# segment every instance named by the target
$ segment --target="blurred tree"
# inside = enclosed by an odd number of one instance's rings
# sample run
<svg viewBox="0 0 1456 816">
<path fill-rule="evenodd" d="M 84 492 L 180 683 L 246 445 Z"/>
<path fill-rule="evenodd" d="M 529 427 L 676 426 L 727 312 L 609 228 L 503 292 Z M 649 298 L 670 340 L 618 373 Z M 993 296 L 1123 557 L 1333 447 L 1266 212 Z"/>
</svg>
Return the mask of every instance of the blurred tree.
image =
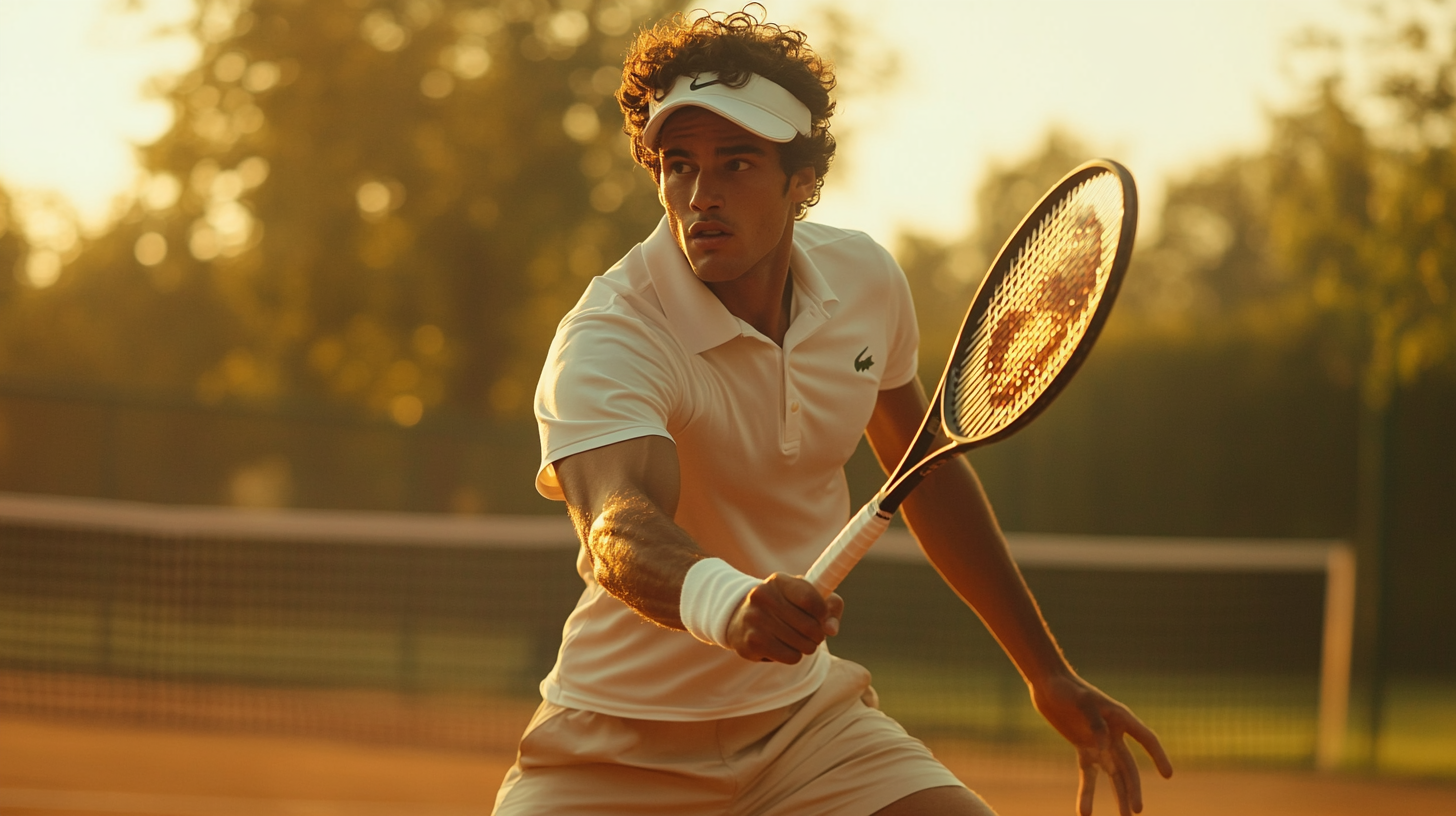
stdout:
<svg viewBox="0 0 1456 816">
<path fill-rule="evenodd" d="M 105 234 L 84 240 L 56 279 L 24 271 L 16 298 L 0 298 L 0 369 L 12 391 L 78 397 L 104 407 L 87 415 L 98 472 L 142 431 L 117 419 L 124 407 L 162 402 L 180 410 L 195 402 L 223 407 L 213 419 L 235 414 L 338 425 L 352 412 L 480 443 L 406 467 L 383 441 L 367 452 L 348 446 L 359 471 L 380 474 L 370 489 L 315 490 L 339 450 L 279 439 L 231 464 L 237 452 L 219 441 L 214 462 L 195 450 L 175 457 L 178 487 L 147 483 L 145 497 L 227 502 L 231 483 L 264 453 L 291 461 L 302 502 L 417 509 L 526 507 L 525 501 L 499 499 L 507 461 L 531 467 L 535 445 L 527 420 L 532 386 L 555 325 L 587 283 L 654 227 L 661 214 L 649 176 L 631 163 L 615 100 L 623 53 L 634 31 L 673 7 L 664 0 L 199 0 L 189 30 L 203 46 L 199 64 L 182 76 L 159 78 L 154 91 L 176 111 L 170 132 L 140 151 L 145 171 L 129 211 Z M 862 86 L 889 81 L 894 60 L 859 21 L 827 8 L 811 14 L 822 50 Z M 79 477 L 40 489 L 132 495 L 133 484 L 101 488 Z M 424 434 L 398 440 L 425 457 Z M 66 251 L 50 251 L 44 271 L 56 272 Z M 151 438 L 134 449 L 149 457 L 164 445 Z"/>
<path fill-rule="evenodd" d="M 1374 740 L 1380 729 L 1388 581 L 1387 539 L 1392 426 L 1398 394 L 1438 368 L 1450 375 L 1456 355 L 1456 217 L 1446 204 L 1456 186 L 1456 9 L 1442 0 L 1389 0 L 1369 5 L 1369 28 L 1355 48 L 1329 32 L 1309 31 L 1296 55 L 1315 67 L 1302 104 L 1274 116 L 1271 141 L 1261 153 L 1225 159 L 1170 187 L 1162 215 L 1161 233 L 1139 258 L 1150 274 L 1129 278 L 1128 300 L 1144 317 L 1202 343 L 1221 342 L 1260 350 L 1248 357 L 1277 365 L 1316 365 L 1357 403 L 1356 474 L 1352 519 L 1359 560 L 1358 663 L 1364 730 Z"/>
<path fill-rule="evenodd" d="M 952 343 L 976 289 L 993 259 L 1033 204 L 1066 173 L 1093 156 L 1077 138 L 1059 129 L 1049 131 L 1044 142 L 1023 158 L 992 164 L 974 195 L 974 220 L 963 239 L 946 242 L 931 236 L 906 232 L 896 237 L 895 254 L 910 282 L 921 330 L 921 376 L 931 386 L 939 380 Z"/>
<path fill-rule="evenodd" d="M 1003 245 L 1031 208 L 1053 185 L 1075 167 L 1095 157 L 1079 138 L 1060 128 L 1053 128 L 1047 134 L 1044 142 L 1025 158 L 1008 163 L 992 162 L 986 177 L 975 193 L 975 221 L 969 236 L 970 254 L 960 261 L 971 265 L 960 277 L 978 282 Z"/>
<path fill-rule="evenodd" d="M 649 177 L 630 163 L 613 98 L 627 39 L 638 24 L 661 11 L 655 0 L 318 0 L 200 0 L 195 32 L 206 46 L 200 65 L 162 90 L 177 112 L 173 129 L 141 153 L 149 175 L 128 218 L 90 245 L 57 284 L 35 295 L 8 328 L 6 368 L 106 382 L 190 389 L 204 402 L 320 397 L 364 407 L 408 427 L 435 405 L 500 416 L 522 415 L 554 324 L 585 284 L 649 230 L 660 215 Z M 15 352 L 44 334 L 46 349 L 38 358 Z"/>
<path fill-rule="evenodd" d="M 27 242 L 15 223 L 14 210 L 10 196 L 4 189 L 0 187 L 0 304 L 8 303 L 12 298 L 21 272 L 20 265 L 23 261 L 28 247 Z"/>
<path fill-rule="evenodd" d="M 945 242 L 933 236 L 902 232 L 895 238 L 893 254 L 905 273 L 910 285 L 920 332 L 919 357 L 920 377 L 926 388 L 932 388 L 938 381 L 947 358 L 949 347 L 969 305 L 972 284 L 961 276 L 964 270 L 956 265 L 958 254 L 965 242 Z"/>
<path fill-rule="evenodd" d="M 1096 360 L 1127 363 L 1138 345 L 1156 354 L 1180 353 L 1190 363 L 1220 359 L 1302 380 L 1309 369 L 1322 370 L 1333 389 L 1308 393 L 1308 422 L 1338 427 L 1353 405 L 1360 416 L 1355 432 L 1353 508 L 1339 523 L 1359 542 L 1359 674 L 1363 698 L 1355 709 L 1370 716 L 1361 731 L 1379 735 L 1390 593 L 1386 547 L 1393 425 L 1399 394 L 1438 371 L 1448 378 L 1456 368 L 1456 217 L 1449 203 L 1456 179 L 1456 9 L 1443 0 L 1390 0 L 1369 5 L 1368 27 L 1353 48 L 1328 33 L 1313 33 L 1300 53 L 1321 71 L 1305 78 L 1305 101 L 1272 117 L 1272 138 L 1260 152 L 1220 159 L 1170 186 L 1154 234 L 1143 236 L 1122 299 Z M 902 237 L 899 250 L 922 311 L 932 380 L 975 278 L 1037 193 L 1086 155 L 1078 148 L 1059 148 L 1054 136 L 1038 156 L 992 173 L 977 194 L 977 228 L 962 242 L 943 243 L 921 236 Z M 1190 446 L 1189 469 L 1229 453 Z M 1327 453 L 1313 458 L 1328 468 L 1344 459 Z M 1229 388 L 1270 380 L 1259 374 Z M 1126 393 L 1135 383 L 1125 382 L 1108 393 Z M 1094 387 L 1104 374 L 1089 372 Z M 1244 397 L 1229 393 L 1230 407 Z"/>
<path fill-rule="evenodd" d="M 1231 314 L 1258 310 L 1288 285 L 1274 268 L 1268 253 L 1267 218 L 1268 203 L 1267 162 L 1263 156 L 1232 156 L 1213 163 L 1170 185 L 1156 219 L 1158 228 L 1139 238 L 1133 267 L 1119 300 L 1120 324 L 1136 323 L 1139 331 L 1153 332 L 1167 341 L 1190 341 L 1197 335 L 1207 340 L 1214 336 L 1226 337 L 1247 328 L 1235 329 Z M 1261 340 L 1267 342 L 1276 322 L 1263 317 L 1256 321 L 1265 329 Z"/>
<path fill-rule="evenodd" d="M 1363 400 L 1373 407 L 1387 403 L 1397 388 L 1450 361 L 1456 348 L 1456 312 L 1450 298 L 1456 272 L 1456 224 L 1445 204 L 1456 179 L 1452 85 L 1456 80 L 1456 10 L 1442 0 L 1390 0 L 1370 6 L 1374 31 L 1364 52 L 1348 52 L 1333 35 L 1316 33 L 1306 38 L 1303 48 L 1342 52 L 1320 61 L 1326 72 L 1309 80 L 1306 102 L 1274 116 L 1271 142 L 1259 153 L 1225 158 L 1170 186 L 1159 221 L 1160 233 L 1140 243 L 1140 262 L 1150 273 L 1129 278 L 1133 308 L 1206 331 L 1220 327 L 1268 340 L 1281 335 L 1307 338 L 1335 382 L 1361 386 Z M 1374 75 L 1373 91 L 1354 89 L 1352 75 Z"/>
<path fill-rule="evenodd" d="M 1310 43 L 1334 54 L 1307 108 L 1278 118 L 1270 154 L 1270 233 L 1273 256 L 1295 283 L 1295 309 L 1321 340 L 1326 356 L 1355 375 L 1360 409 L 1356 526 L 1361 582 L 1357 623 L 1364 711 L 1368 711 L 1369 761 L 1376 762 L 1381 725 L 1389 584 L 1387 539 L 1393 405 L 1400 391 L 1456 356 L 1456 307 L 1450 296 L 1456 285 L 1456 218 L 1447 203 L 1456 187 L 1456 95 L 1456 9 L 1441 0 L 1395 0 L 1370 6 L 1373 33 L 1358 51 L 1344 49 L 1334 36 L 1311 37 Z M 1363 73 L 1374 80 L 1372 90 L 1352 86 Z"/>
</svg>

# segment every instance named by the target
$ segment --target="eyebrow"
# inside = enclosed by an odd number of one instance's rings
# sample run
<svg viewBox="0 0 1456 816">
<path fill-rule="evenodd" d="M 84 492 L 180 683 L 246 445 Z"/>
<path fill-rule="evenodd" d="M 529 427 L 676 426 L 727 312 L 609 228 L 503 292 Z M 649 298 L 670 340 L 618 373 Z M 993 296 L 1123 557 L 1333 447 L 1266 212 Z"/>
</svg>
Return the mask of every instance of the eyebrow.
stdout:
<svg viewBox="0 0 1456 816">
<path fill-rule="evenodd" d="M 716 156 L 723 157 L 742 155 L 767 155 L 766 151 L 757 145 L 749 144 L 731 145 L 718 148 L 714 151 Z M 691 158 L 690 152 L 685 149 L 681 148 L 673 148 L 662 151 L 661 157 L 665 159 L 676 158 Z"/>
</svg>

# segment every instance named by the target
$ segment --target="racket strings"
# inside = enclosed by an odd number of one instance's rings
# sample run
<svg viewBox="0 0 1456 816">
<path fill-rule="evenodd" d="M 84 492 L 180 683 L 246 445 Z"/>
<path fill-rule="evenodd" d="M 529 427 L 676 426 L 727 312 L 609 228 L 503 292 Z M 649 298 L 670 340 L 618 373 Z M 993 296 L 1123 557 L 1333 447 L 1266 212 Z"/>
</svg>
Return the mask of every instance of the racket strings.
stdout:
<svg viewBox="0 0 1456 816">
<path fill-rule="evenodd" d="M 1008 426 L 1046 391 L 1075 352 L 1092 321 L 1108 281 L 1121 231 L 1123 211 L 1122 185 L 1113 173 L 1102 173 L 1081 183 L 1052 207 L 1017 250 L 968 341 L 964 343 L 946 386 L 953 388 L 946 419 L 955 423 L 954 432 L 965 439 L 983 438 Z"/>
</svg>

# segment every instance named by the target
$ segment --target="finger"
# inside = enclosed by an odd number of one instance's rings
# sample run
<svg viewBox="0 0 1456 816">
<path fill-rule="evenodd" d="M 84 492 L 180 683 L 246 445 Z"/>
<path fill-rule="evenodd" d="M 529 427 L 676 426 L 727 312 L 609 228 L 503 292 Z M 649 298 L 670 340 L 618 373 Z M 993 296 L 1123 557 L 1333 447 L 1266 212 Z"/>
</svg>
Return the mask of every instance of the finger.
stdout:
<svg viewBox="0 0 1456 816">
<path fill-rule="evenodd" d="M 823 624 L 816 618 L 809 617 L 796 607 L 786 606 L 775 610 L 780 616 L 775 618 L 768 631 L 790 646 L 805 654 L 811 653 L 825 640 L 827 633 Z"/>
<path fill-rule="evenodd" d="M 802 612 L 781 602 L 776 603 L 770 598 L 759 598 L 745 611 L 744 620 L 749 632 L 749 640 L 762 652 L 780 662 L 796 662 L 801 655 L 813 653 L 824 638 L 817 621 L 805 617 Z M 794 651 L 793 661 L 784 660 L 780 648 Z M 786 621 L 783 616 L 786 612 L 793 620 Z"/>
<path fill-rule="evenodd" d="M 751 631 L 737 652 L 746 659 L 762 662 L 777 662 L 791 665 L 801 661 L 805 653 L 785 643 L 780 639 L 761 629 L 756 629 Z"/>
<path fill-rule="evenodd" d="M 790 665 L 796 664 L 803 659 L 804 654 L 780 643 L 776 643 L 769 647 L 760 651 L 764 656 L 759 658 L 759 662 L 775 662 Z"/>
<path fill-rule="evenodd" d="M 1125 780 L 1125 785 L 1128 796 L 1128 805 L 1133 813 L 1141 813 L 1143 809 L 1143 803 L 1141 789 L 1140 771 L 1132 754 L 1123 741 L 1119 736 L 1115 743 L 1114 749 L 1115 759 Z"/>
<path fill-rule="evenodd" d="M 786 600 L 817 621 L 821 620 L 825 615 L 827 607 L 826 600 L 810 582 L 799 577 L 776 573 L 770 576 L 769 581 L 779 589 Z"/>
<path fill-rule="evenodd" d="M 816 652 L 821 641 L 816 641 L 804 637 L 796 632 L 790 632 L 780 638 L 780 642 L 785 648 L 794 650 L 797 654 L 794 663 L 803 656 L 812 654 Z"/>
<path fill-rule="evenodd" d="M 826 600 L 827 611 L 824 621 L 824 627 L 827 634 L 832 636 L 838 634 L 843 616 L 844 602 L 842 596 L 832 593 Z"/>
<path fill-rule="evenodd" d="M 1126 732 L 1141 745 L 1153 760 L 1161 776 L 1165 778 L 1170 778 L 1174 772 L 1170 761 L 1159 740 L 1154 732 L 1134 716 L 1129 715 L 1129 721 L 1126 726 Z"/>
<path fill-rule="evenodd" d="M 1104 753 L 1102 762 L 1113 785 L 1120 816 L 1131 816 L 1131 811 L 1129 807 L 1128 782 L 1127 777 L 1122 771 L 1115 759 L 1110 753 Z"/>
<path fill-rule="evenodd" d="M 738 646 L 735 650 L 739 656 L 751 661 L 793 664 L 802 659 L 803 654 L 788 647 L 775 639 L 765 638 L 760 635 L 755 634 Z"/>
<path fill-rule="evenodd" d="M 756 587 L 751 591 L 748 599 L 754 622 L 801 652 L 806 653 L 816 648 L 825 638 L 824 628 L 819 618 L 810 614 L 786 597 L 783 584 L 775 580 L 780 576 L 775 575 L 767 582 Z"/>
<path fill-rule="evenodd" d="M 812 621 L 815 628 L 823 628 L 820 624 L 827 608 L 825 599 L 808 582 L 796 577 L 775 573 L 761 586 L 773 595 L 775 600 L 782 605 L 779 615 L 788 621 Z"/>
<path fill-rule="evenodd" d="M 818 647 L 816 642 L 799 634 L 779 617 L 778 613 L 790 607 L 780 600 L 775 602 L 772 590 L 761 586 L 751 591 L 748 600 L 736 613 L 729 626 L 729 641 L 734 651 L 745 659 L 761 661 L 766 660 L 791 664 L 798 662 L 802 655 L 811 653 Z"/>
<path fill-rule="evenodd" d="M 1097 766 L 1083 755 L 1079 754 L 1078 812 L 1082 816 L 1092 816 L 1093 808 L 1097 778 Z"/>
<path fill-rule="evenodd" d="M 793 649 L 802 654 L 810 654 L 816 650 L 825 637 L 822 627 L 817 620 L 803 618 L 795 613 L 790 613 L 791 621 L 778 618 L 771 619 L 764 628 L 765 633 L 775 638 L 786 647 Z"/>
</svg>

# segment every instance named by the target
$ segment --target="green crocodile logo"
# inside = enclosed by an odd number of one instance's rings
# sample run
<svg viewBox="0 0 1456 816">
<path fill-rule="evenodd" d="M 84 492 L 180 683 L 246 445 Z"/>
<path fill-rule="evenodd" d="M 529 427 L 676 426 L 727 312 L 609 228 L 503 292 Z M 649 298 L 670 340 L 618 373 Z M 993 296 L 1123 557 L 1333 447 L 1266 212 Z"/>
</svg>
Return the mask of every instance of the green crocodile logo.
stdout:
<svg viewBox="0 0 1456 816">
<path fill-rule="evenodd" d="M 857 356 L 854 362 L 855 370 L 858 372 L 866 371 L 874 365 L 874 361 L 872 356 L 868 357 L 864 356 L 868 349 L 867 345 Z"/>
</svg>

